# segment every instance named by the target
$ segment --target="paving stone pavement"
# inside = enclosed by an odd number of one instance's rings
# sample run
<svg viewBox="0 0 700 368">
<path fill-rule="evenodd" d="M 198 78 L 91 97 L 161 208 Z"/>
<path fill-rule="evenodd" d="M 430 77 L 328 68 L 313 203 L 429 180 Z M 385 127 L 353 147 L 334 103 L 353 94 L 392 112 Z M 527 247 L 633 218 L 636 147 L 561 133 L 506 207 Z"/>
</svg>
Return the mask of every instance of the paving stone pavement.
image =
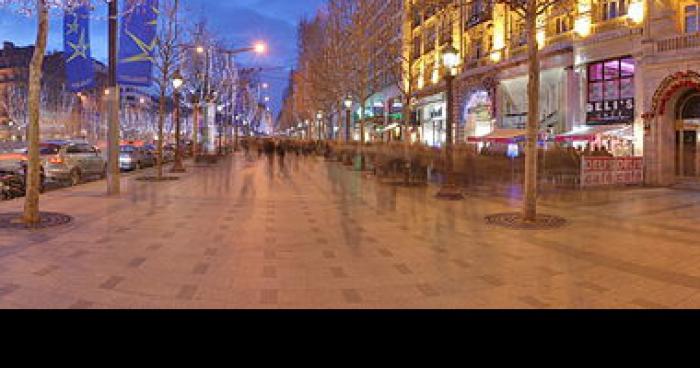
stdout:
<svg viewBox="0 0 700 368">
<path fill-rule="evenodd" d="M 238 155 L 210 167 L 189 167 L 179 181 L 160 183 L 138 182 L 132 177 L 123 178 L 124 193 L 118 197 L 104 196 L 104 182 L 95 182 L 42 195 L 42 210 L 71 214 L 76 220 L 66 227 L 37 231 L 0 230 L 0 308 L 533 308 L 700 308 L 700 243 L 697 239 L 700 198 L 699 192 L 657 188 L 551 192 L 542 196 L 540 210 L 564 217 L 570 222 L 561 229 L 546 231 L 512 230 L 485 225 L 485 215 L 517 210 L 521 200 L 518 192 L 485 187 L 470 189 L 462 202 L 443 202 L 432 198 L 437 188 L 399 188 L 381 184 L 341 165 L 314 158 L 288 157 L 283 168 L 264 159 L 250 162 Z M 0 213 L 21 210 L 22 199 L 0 203 Z"/>
</svg>

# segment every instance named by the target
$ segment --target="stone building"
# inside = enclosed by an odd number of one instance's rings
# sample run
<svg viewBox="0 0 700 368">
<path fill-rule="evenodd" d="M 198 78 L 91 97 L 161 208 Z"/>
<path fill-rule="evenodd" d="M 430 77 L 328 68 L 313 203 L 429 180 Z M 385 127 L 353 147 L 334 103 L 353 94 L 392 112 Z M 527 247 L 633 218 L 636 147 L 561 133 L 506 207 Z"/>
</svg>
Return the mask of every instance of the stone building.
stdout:
<svg viewBox="0 0 700 368">
<path fill-rule="evenodd" d="M 571 2 L 563 1 L 538 19 L 537 45 L 540 49 L 541 67 L 540 127 L 543 136 L 555 141 L 604 147 L 620 156 L 643 156 L 645 161 L 645 181 L 649 184 L 668 185 L 687 177 L 700 177 L 700 88 L 700 33 L 700 0 L 577 0 Z M 451 6 L 425 6 L 426 1 L 407 0 L 406 4 L 410 25 L 406 42 L 410 42 L 413 51 L 411 77 L 417 91 L 415 105 L 423 133 L 421 139 L 425 144 L 440 145 L 444 140 L 445 101 L 440 52 L 449 42 L 460 51 L 462 61 L 455 85 L 455 136 L 458 144 L 478 140 L 500 129 L 516 132 L 524 127 L 527 117 L 527 42 L 522 19 L 505 5 L 495 0 L 454 1 Z"/>
<path fill-rule="evenodd" d="M 369 1 L 371 18 L 369 24 L 367 42 L 372 45 L 371 77 L 374 81 L 370 84 L 375 88 L 375 92 L 367 102 L 366 111 L 370 116 L 370 123 L 366 129 L 367 140 L 375 139 L 387 141 L 398 139 L 400 135 L 399 123 L 403 120 L 403 96 L 405 91 L 401 83 L 402 54 L 403 50 L 404 15 L 404 0 L 375 0 Z"/>
<path fill-rule="evenodd" d="M 89 134 L 99 129 L 101 97 L 101 92 L 106 84 L 106 67 L 95 60 L 99 88 L 94 90 L 76 95 L 66 90 L 65 67 L 63 53 L 57 52 L 46 55 L 43 66 L 41 132 L 42 139 L 71 137 Z M 19 47 L 6 41 L 0 51 L 0 140 L 22 140 L 26 132 L 29 67 L 34 51 L 34 46 Z"/>
</svg>

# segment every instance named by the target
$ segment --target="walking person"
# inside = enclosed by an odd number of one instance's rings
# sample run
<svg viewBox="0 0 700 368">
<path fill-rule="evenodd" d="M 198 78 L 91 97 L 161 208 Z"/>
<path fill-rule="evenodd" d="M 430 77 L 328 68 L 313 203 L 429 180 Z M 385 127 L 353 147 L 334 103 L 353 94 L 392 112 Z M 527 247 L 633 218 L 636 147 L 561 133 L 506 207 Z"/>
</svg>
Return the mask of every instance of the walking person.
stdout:
<svg viewBox="0 0 700 368">
<path fill-rule="evenodd" d="M 279 161 L 280 170 L 283 174 L 285 171 L 285 163 L 284 161 L 287 147 L 286 146 L 286 142 L 284 141 L 279 141 L 276 148 Z"/>
</svg>

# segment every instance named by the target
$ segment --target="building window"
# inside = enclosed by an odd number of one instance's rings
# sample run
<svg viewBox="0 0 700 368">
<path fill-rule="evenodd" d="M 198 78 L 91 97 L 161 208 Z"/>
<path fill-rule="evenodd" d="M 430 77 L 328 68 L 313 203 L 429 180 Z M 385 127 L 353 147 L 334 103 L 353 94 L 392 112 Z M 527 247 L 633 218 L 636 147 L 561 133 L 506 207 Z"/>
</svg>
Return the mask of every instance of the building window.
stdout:
<svg viewBox="0 0 700 368">
<path fill-rule="evenodd" d="M 421 25 L 422 23 L 422 17 L 421 13 L 417 10 L 414 9 L 413 14 L 413 28 L 415 28 Z"/>
<path fill-rule="evenodd" d="M 555 34 L 562 34 L 570 31 L 572 27 L 571 17 L 567 15 L 565 16 L 560 16 L 555 18 Z"/>
<path fill-rule="evenodd" d="M 434 50 L 436 45 L 437 37 L 437 35 L 435 27 L 430 27 L 430 28 L 426 30 L 424 50 L 424 53 L 428 53 Z"/>
<path fill-rule="evenodd" d="M 684 7 L 685 25 L 684 30 L 685 28 L 685 33 L 695 33 L 700 31 L 699 27 L 700 23 L 699 17 L 700 15 L 699 8 L 697 4 L 692 5 L 687 5 Z"/>
<path fill-rule="evenodd" d="M 483 53 L 483 49 L 482 40 L 478 38 L 473 41 L 472 43 L 472 55 L 474 60 L 478 60 L 480 59 L 484 56 Z"/>
<path fill-rule="evenodd" d="M 588 104 L 587 109 L 589 123 L 628 123 L 633 119 L 635 90 L 634 85 L 634 77 L 636 65 L 634 58 L 627 57 L 592 64 L 588 65 Z"/>
<path fill-rule="evenodd" d="M 627 15 L 629 0 L 603 0 L 601 6 L 602 4 L 602 20 L 609 20 L 617 18 L 623 16 Z"/>
</svg>

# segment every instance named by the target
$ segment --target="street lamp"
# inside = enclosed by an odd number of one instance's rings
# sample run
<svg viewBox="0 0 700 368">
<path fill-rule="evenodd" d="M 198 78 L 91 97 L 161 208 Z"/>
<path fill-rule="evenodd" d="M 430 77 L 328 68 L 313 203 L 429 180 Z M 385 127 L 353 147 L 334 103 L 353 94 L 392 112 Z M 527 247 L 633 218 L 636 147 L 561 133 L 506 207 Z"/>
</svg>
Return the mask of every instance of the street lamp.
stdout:
<svg viewBox="0 0 700 368">
<path fill-rule="evenodd" d="M 322 132 L 321 128 L 323 116 L 323 112 L 319 110 L 316 115 L 317 121 L 318 137 L 320 142 L 322 139 Z"/>
<path fill-rule="evenodd" d="M 452 86 L 454 77 L 452 73 L 459 63 L 459 53 L 452 45 L 451 40 L 442 52 L 443 62 L 446 73 L 445 77 L 446 85 L 447 114 L 446 117 L 446 135 L 445 150 L 446 176 L 443 184 L 440 190 L 437 194 L 437 199 L 458 200 L 463 199 L 463 194 L 456 184 L 453 171 L 454 167 L 453 146 L 453 90 Z"/>
<path fill-rule="evenodd" d="M 172 168 L 171 169 L 171 173 L 183 173 L 186 171 L 183 164 L 182 159 L 181 134 L 180 107 L 180 89 L 184 84 L 184 80 L 179 70 L 177 70 L 172 78 L 172 83 L 174 90 L 174 119 L 176 123 L 176 147 L 175 160 Z"/>
<path fill-rule="evenodd" d="M 344 105 L 346 109 L 346 118 L 345 135 L 345 139 L 346 143 L 349 143 L 350 139 L 350 133 L 351 113 L 351 109 L 353 105 L 353 101 L 351 96 L 347 96 L 344 102 Z"/>
<path fill-rule="evenodd" d="M 262 42 L 257 42 L 254 46 L 254 51 L 259 54 L 263 54 L 266 52 L 267 48 L 266 44 Z"/>
</svg>

